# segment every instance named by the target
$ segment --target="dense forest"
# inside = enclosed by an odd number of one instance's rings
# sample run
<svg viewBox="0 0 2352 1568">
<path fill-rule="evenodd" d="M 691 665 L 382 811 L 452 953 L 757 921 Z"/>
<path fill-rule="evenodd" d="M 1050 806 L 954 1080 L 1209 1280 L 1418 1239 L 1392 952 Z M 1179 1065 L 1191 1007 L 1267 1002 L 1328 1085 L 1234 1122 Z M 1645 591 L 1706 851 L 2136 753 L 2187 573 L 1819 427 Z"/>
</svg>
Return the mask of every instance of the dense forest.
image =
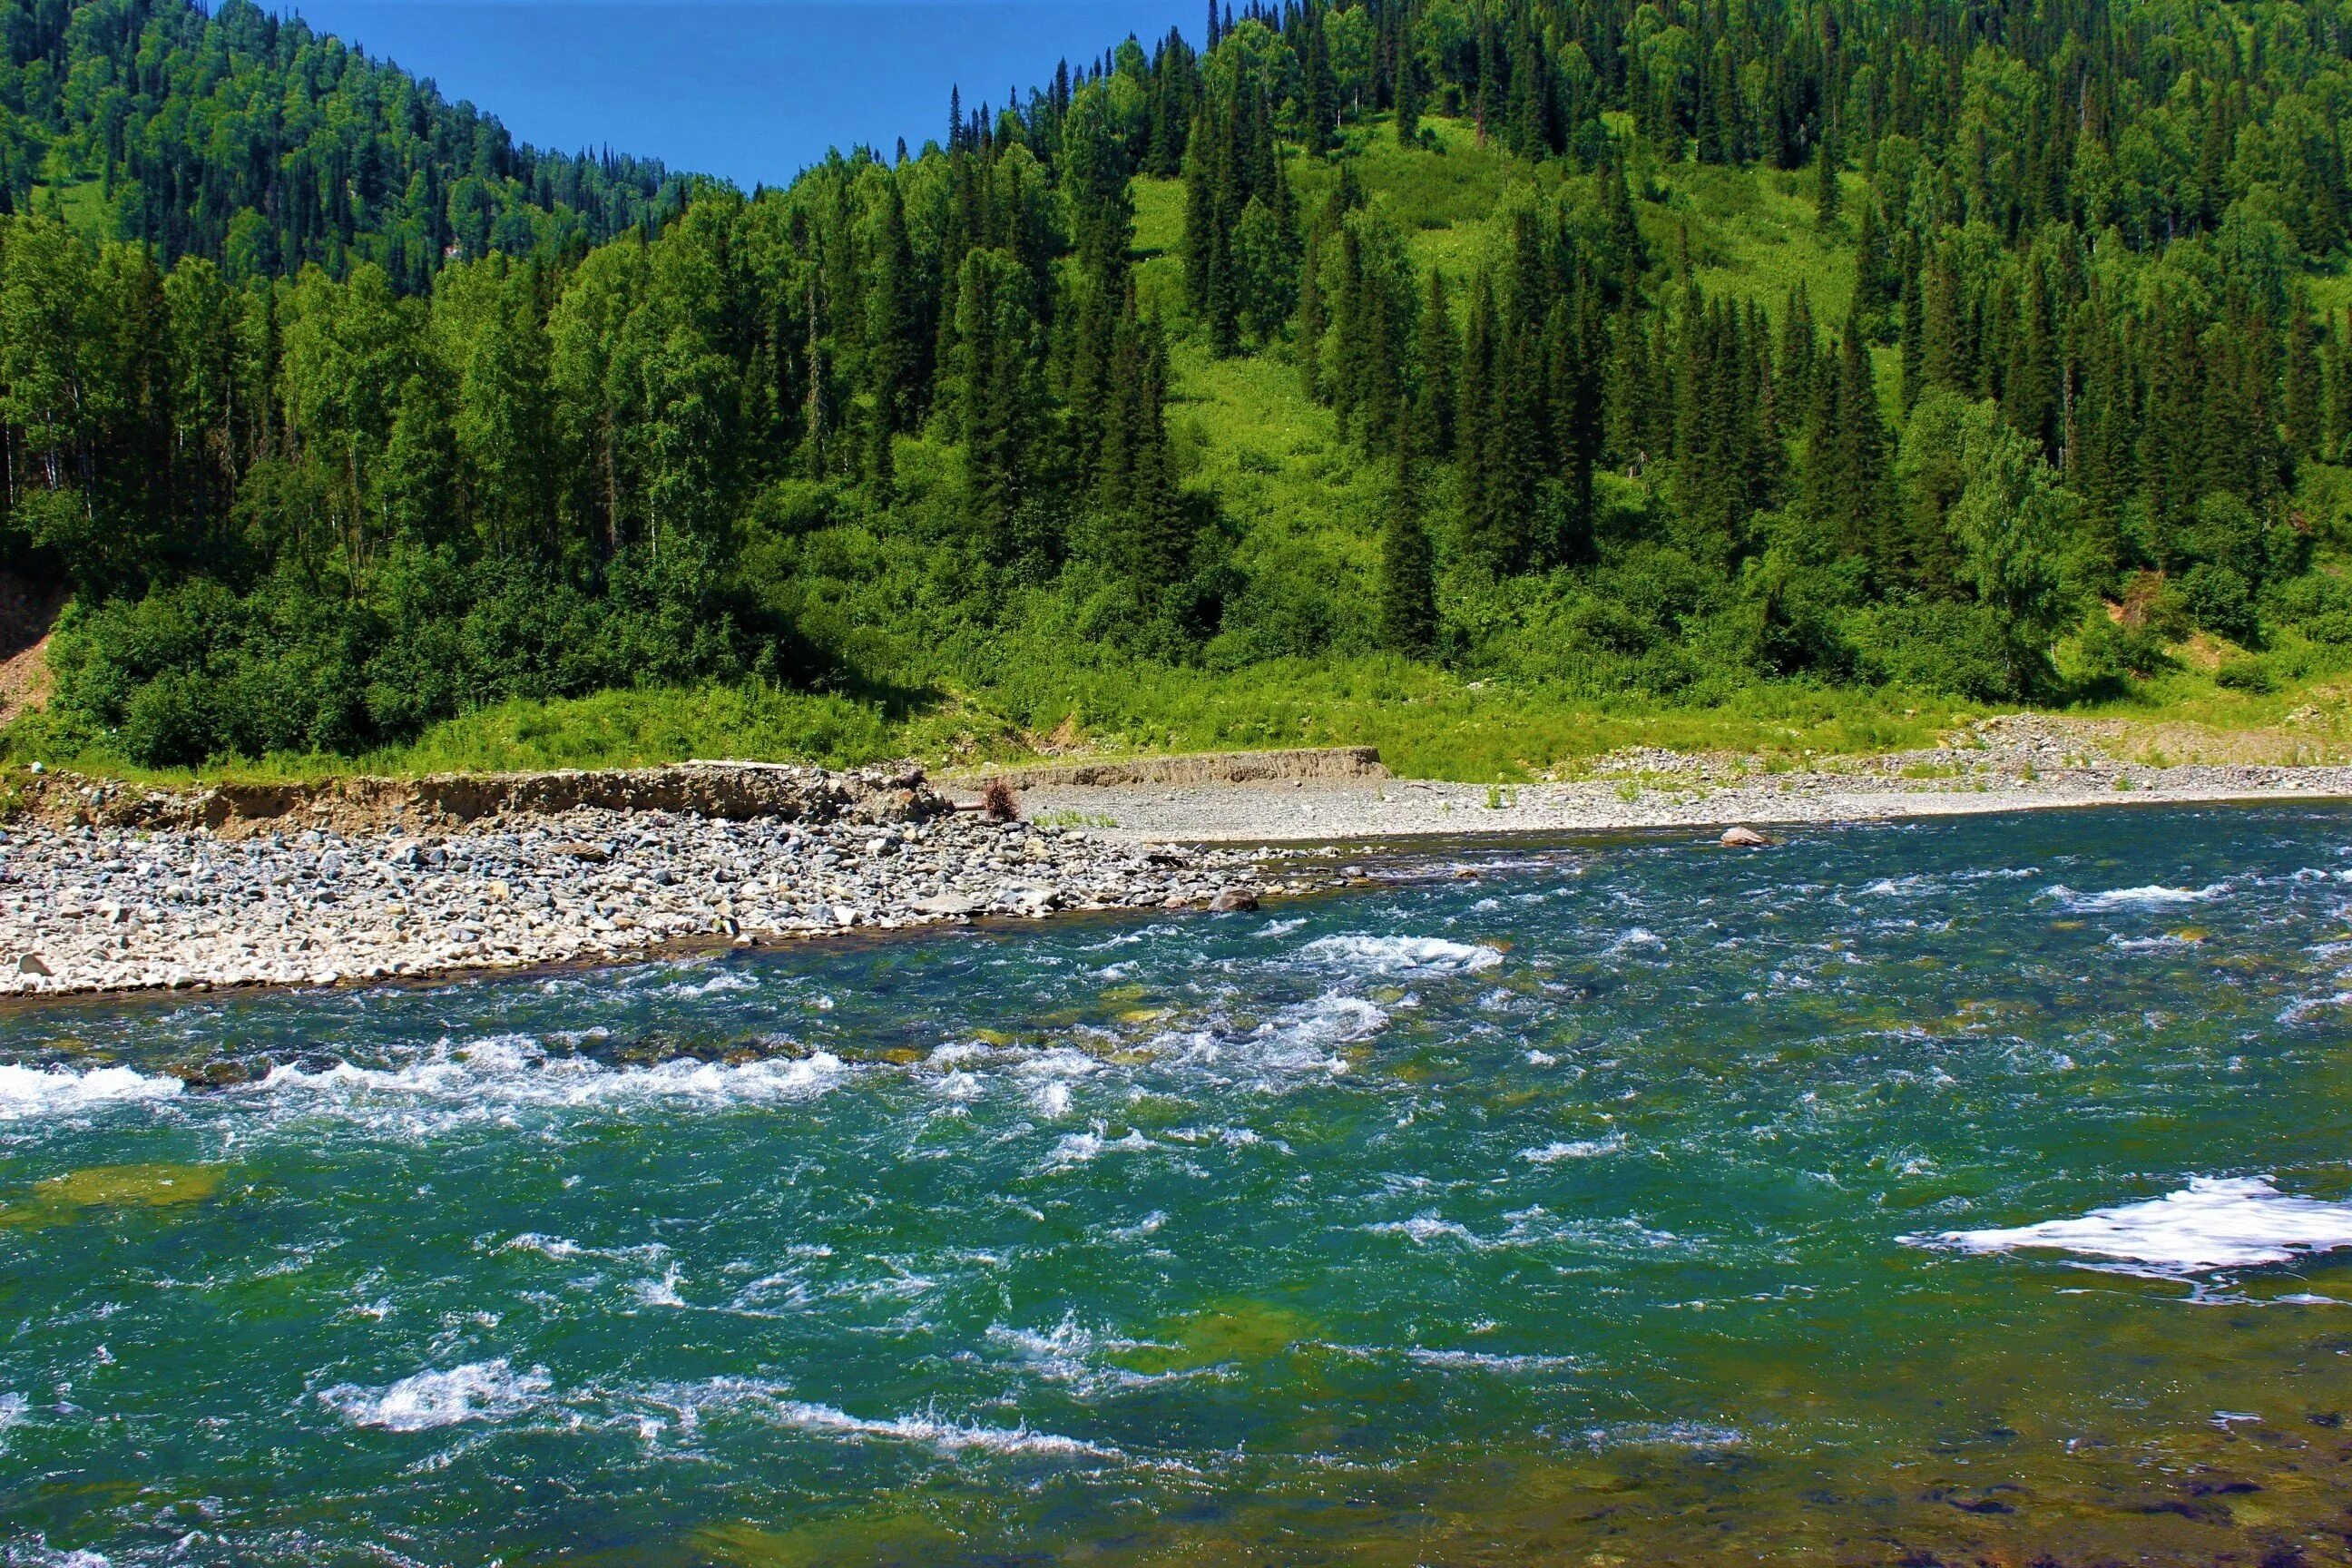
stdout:
<svg viewBox="0 0 2352 1568">
<path fill-rule="evenodd" d="M 2352 587 L 2331 569 L 2347 525 L 2352 8 L 2340 1 L 1381 0 L 1259 6 L 1058 70 L 1021 104 L 953 104 L 938 141 L 845 153 L 753 195 L 622 159 L 548 156 L 394 69 L 236 0 L 209 16 L 179 0 L 0 1 L 0 554 L 19 575 L 71 584 L 44 739 L 152 764 L 381 746 L 482 704 L 636 686 L 747 681 L 919 699 L 1062 666 L 1117 663 L 1237 673 L 1273 660 L 1402 659 L 1584 698 L 1630 691 L 1704 704 L 1773 680 L 2060 700 L 2126 689 L 2192 636 L 2226 645 L 2242 685 L 2352 647 Z"/>
</svg>

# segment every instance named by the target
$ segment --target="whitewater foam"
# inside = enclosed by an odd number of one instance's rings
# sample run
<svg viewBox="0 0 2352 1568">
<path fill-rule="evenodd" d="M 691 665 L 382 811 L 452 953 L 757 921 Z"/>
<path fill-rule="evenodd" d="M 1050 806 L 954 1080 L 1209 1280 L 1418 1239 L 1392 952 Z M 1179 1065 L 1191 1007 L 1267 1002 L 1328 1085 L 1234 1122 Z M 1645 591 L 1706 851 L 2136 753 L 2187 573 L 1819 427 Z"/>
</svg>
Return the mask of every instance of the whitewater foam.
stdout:
<svg viewBox="0 0 2352 1568">
<path fill-rule="evenodd" d="M 992 1454 L 1117 1459 L 1123 1457 L 1117 1448 L 1026 1426 L 992 1427 L 945 1418 L 933 1407 L 918 1414 L 882 1419 L 858 1417 L 832 1405 L 788 1397 L 781 1385 L 758 1380 L 720 1378 L 703 1384 L 665 1387 L 640 1396 L 677 1414 L 681 1426 L 690 1432 L 698 1423 L 700 1411 L 713 1408 L 741 1410 L 779 1426 L 846 1441 L 874 1438 L 925 1445 L 950 1458 L 974 1451 Z"/>
<path fill-rule="evenodd" d="M 1520 1150 L 1517 1156 L 1522 1160 L 1536 1164 L 1549 1164 L 1564 1161 L 1597 1158 L 1622 1151 L 1628 1142 L 1624 1133 L 1617 1132 L 1597 1139 L 1552 1142 L 1543 1146 Z"/>
<path fill-rule="evenodd" d="M 505 1357 L 495 1360 L 419 1373 L 379 1389 L 346 1383 L 320 1392 L 319 1400 L 357 1426 L 409 1433 L 478 1420 L 499 1420 L 516 1415 L 544 1400 L 551 1383 L 543 1367 L 518 1374 Z"/>
<path fill-rule="evenodd" d="M 739 1063 L 708 1062 L 688 1057 L 650 1066 L 615 1068 L 584 1058 L 550 1054 L 527 1037 L 501 1037 L 455 1046 L 445 1043 L 397 1067 L 373 1068 L 341 1062 L 314 1071 L 297 1065 L 279 1065 L 258 1085 L 239 1094 L 277 1097 L 301 1110 L 364 1117 L 384 1110 L 433 1110 L 438 1119 L 459 1121 L 502 1116 L 519 1109 L 627 1109 L 650 1104 L 697 1104 L 716 1108 L 744 1104 L 771 1104 L 814 1098 L 834 1087 L 848 1071 L 841 1059 L 821 1050 L 804 1058 L 767 1058 Z"/>
<path fill-rule="evenodd" d="M 1369 1234 L 1405 1236 L 1418 1246 L 1426 1246 L 1436 1240 L 1453 1240 L 1481 1251 L 1488 1246 L 1465 1226 L 1455 1222 L 1443 1220 L 1432 1215 L 1422 1215 L 1406 1220 L 1371 1223 L 1360 1227 Z"/>
<path fill-rule="evenodd" d="M 1121 1457 L 1116 1448 L 1026 1427 L 997 1428 L 943 1420 L 935 1414 L 876 1420 L 857 1418 L 829 1405 L 787 1401 L 778 1408 L 787 1425 L 823 1434 L 878 1437 L 926 1444 L 950 1456 L 973 1449 L 992 1453 L 1089 1457 L 1109 1458 Z"/>
<path fill-rule="evenodd" d="M 2222 897 L 2229 891 L 2225 884 L 2217 883 L 2195 889 L 2150 885 L 2092 893 L 2080 893 L 2060 883 L 2046 889 L 2043 896 L 2055 900 L 2074 912 L 2088 912 L 2133 908 L 2157 908 L 2206 901 Z"/>
<path fill-rule="evenodd" d="M 1047 1160 L 1047 1170 L 1058 1170 L 1090 1163 L 1104 1152 L 1139 1152 L 1148 1151 L 1151 1145 L 1139 1131 L 1130 1130 L 1125 1136 L 1113 1140 L 1105 1139 L 1103 1123 L 1096 1123 L 1092 1131 L 1064 1135 Z"/>
<path fill-rule="evenodd" d="M 1574 1364 L 1572 1358 L 1560 1355 L 1531 1353 L 1515 1354 L 1450 1350 L 1430 1350 L 1412 1346 L 1404 1352 L 1407 1359 L 1416 1363 L 1447 1369 L 1462 1369 L 1507 1373 L 1517 1373 L 1570 1367 Z"/>
<path fill-rule="evenodd" d="M 16 1064 L 0 1064 L 0 1121 L 77 1113 L 115 1104 L 168 1100 L 182 1094 L 184 1086 L 175 1078 L 144 1076 L 128 1068 L 105 1067 L 79 1071 L 61 1067 L 42 1068 Z"/>
<path fill-rule="evenodd" d="M 683 1278 L 682 1269 L 673 1262 L 666 1269 L 660 1280 L 642 1279 L 631 1286 L 632 1294 L 640 1307 L 684 1308 L 687 1304 L 677 1289 Z"/>
<path fill-rule="evenodd" d="M 2139 1203 L 2095 1209 L 2084 1216 L 2015 1227 L 1945 1232 L 1901 1237 L 1906 1244 L 1981 1254 L 2027 1250 L 2056 1250 L 2091 1260 L 2089 1267 L 2173 1277 L 2291 1262 L 2297 1258 L 2352 1247 L 2352 1205 L 2282 1194 L 2265 1176 L 2238 1178 L 2193 1177 L 2185 1190 Z"/>
<path fill-rule="evenodd" d="M 1748 1441 L 1745 1433 L 1736 1428 L 1703 1423 L 1677 1421 L 1662 1423 L 1630 1423 L 1610 1427 L 1593 1427 L 1584 1433 L 1585 1441 L 1597 1452 L 1611 1447 L 1667 1447 L 1705 1450 L 1740 1447 Z"/>
<path fill-rule="evenodd" d="M 1412 973 L 1437 974 L 1474 973 L 1495 967 L 1504 961 L 1500 951 L 1491 946 L 1459 942 L 1439 938 L 1360 934 L 1342 934 L 1317 939 L 1299 950 L 1302 955 L 1321 963 L 1377 974 Z"/>
<path fill-rule="evenodd" d="M 761 982 L 753 975 L 736 970 L 720 970 L 699 983 L 683 979 L 655 988 L 651 994 L 670 999 L 698 999 L 729 993 L 753 991 L 761 988 Z"/>
</svg>

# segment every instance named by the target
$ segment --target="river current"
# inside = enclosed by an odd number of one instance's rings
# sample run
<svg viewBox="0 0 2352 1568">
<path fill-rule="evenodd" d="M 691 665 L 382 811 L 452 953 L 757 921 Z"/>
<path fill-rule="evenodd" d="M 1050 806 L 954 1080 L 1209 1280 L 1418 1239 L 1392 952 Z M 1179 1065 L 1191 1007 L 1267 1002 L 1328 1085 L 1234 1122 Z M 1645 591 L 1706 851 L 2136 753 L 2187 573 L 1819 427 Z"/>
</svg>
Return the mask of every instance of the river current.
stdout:
<svg viewBox="0 0 2352 1568">
<path fill-rule="evenodd" d="M 0 1563 L 311 1564 L 1329 1563 L 2347 1560 L 2352 1476 L 2352 810 L 2266 807 L 2095 811 L 1801 831 L 1775 850 L 1737 855 L 1682 835 L 1364 852 L 1374 887 L 1252 913 L 1076 919 L 415 989 L 216 996 L 17 1010 L 0 1022 Z M 187 1068 L 219 1062 L 224 1087 L 184 1088 Z"/>
</svg>

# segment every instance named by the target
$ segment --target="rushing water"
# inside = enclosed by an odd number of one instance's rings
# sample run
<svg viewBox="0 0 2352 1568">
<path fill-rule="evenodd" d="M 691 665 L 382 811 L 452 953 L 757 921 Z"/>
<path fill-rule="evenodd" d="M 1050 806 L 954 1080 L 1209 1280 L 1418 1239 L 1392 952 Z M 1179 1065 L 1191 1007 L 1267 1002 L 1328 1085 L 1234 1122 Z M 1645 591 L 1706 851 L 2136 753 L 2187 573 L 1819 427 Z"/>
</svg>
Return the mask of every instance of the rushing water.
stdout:
<svg viewBox="0 0 2352 1568">
<path fill-rule="evenodd" d="M 2351 977 L 2352 812 L 2273 808 L 2096 812 L 1811 831 L 1774 852 L 1737 856 L 1675 837 L 1427 851 L 1369 861 L 1382 887 L 1254 914 L 1083 920 L 421 990 L 213 998 L 19 1012 L 0 1020 L 0 1562 L 318 1563 L 1643 1563 L 1755 1560 L 2341 1562 L 2352 1513 L 2352 1249 Z M 268 1076 L 199 1093 L 161 1069 L 218 1058 Z"/>
</svg>

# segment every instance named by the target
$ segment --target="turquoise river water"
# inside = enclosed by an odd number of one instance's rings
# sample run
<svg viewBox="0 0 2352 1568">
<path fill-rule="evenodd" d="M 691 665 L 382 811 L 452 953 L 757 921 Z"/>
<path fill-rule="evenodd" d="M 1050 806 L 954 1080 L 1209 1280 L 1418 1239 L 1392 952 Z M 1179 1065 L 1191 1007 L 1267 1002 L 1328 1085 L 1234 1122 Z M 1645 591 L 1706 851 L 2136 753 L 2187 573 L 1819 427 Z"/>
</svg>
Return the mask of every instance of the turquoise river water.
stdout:
<svg viewBox="0 0 2352 1568">
<path fill-rule="evenodd" d="M 0 1030 L 0 1563 L 69 1564 L 1416 1563 L 2346 1562 L 2352 1511 L 2352 809 L 2110 810 L 1817 830 L 1746 856 L 1676 836 L 1385 850 L 1364 861 L 1379 886 L 1248 914 L 1088 918 L 402 990 L 215 996 L 15 1010 Z M 199 1091 L 165 1069 L 219 1060 L 245 1080 Z"/>
</svg>

